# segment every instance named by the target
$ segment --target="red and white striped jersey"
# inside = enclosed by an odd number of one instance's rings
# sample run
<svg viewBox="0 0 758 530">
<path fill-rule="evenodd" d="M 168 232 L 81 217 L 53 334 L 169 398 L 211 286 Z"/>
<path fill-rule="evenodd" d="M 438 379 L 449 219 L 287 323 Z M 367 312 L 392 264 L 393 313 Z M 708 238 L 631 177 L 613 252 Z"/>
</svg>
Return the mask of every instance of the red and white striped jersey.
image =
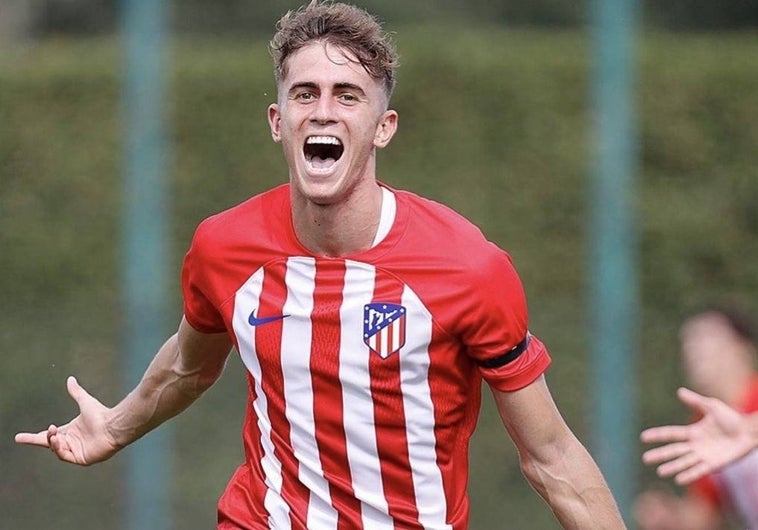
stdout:
<svg viewBox="0 0 758 530">
<path fill-rule="evenodd" d="M 527 332 L 527 308 L 522 286 L 507 254 L 487 241 L 475 226 L 443 205 L 397 190 L 395 221 L 384 239 L 367 251 L 341 258 L 315 257 L 297 241 L 291 222 L 289 185 L 281 186 L 201 222 L 186 257 L 182 277 L 187 321 L 200 332 L 229 332 L 247 370 L 250 396 L 243 432 L 246 462 L 237 470 L 219 503 L 219 528 L 270 529 L 398 529 L 463 530 L 468 526 L 468 445 L 478 416 L 482 378 L 497 389 L 507 391 L 522 388 L 540 376 L 551 362 L 544 346 Z"/>
</svg>

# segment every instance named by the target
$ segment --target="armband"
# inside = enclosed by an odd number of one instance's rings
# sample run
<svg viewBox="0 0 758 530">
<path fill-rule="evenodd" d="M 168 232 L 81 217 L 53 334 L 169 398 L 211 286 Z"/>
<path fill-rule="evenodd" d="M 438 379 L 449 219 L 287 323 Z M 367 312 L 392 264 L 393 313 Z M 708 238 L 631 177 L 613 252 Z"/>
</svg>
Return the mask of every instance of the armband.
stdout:
<svg viewBox="0 0 758 530">
<path fill-rule="evenodd" d="M 516 359 L 527 350 L 531 338 L 531 334 L 527 333 L 526 338 L 509 351 L 503 354 L 493 358 L 476 362 L 481 366 L 487 368 L 498 368 L 508 364 Z"/>
</svg>

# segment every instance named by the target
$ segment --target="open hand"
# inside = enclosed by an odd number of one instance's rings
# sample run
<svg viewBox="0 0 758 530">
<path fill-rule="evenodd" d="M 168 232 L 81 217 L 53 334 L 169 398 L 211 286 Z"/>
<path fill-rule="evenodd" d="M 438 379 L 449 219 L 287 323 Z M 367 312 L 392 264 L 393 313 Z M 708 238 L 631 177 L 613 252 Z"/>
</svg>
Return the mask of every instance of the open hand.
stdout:
<svg viewBox="0 0 758 530">
<path fill-rule="evenodd" d="M 646 465 L 658 465 L 657 472 L 660 477 L 674 477 L 677 484 L 684 485 L 713 472 L 742 457 L 756 447 L 756 441 L 751 437 L 745 416 L 718 399 L 706 397 L 685 388 L 680 388 L 677 393 L 680 400 L 703 418 L 689 425 L 668 425 L 647 429 L 641 433 L 641 441 L 648 443 L 664 443 L 667 444 L 647 451 L 641 456 Z"/>
<path fill-rule="evenodd" d="M 68 377 L 67 382 L 67 389 L 69 394 L 76 402 L 79 408 L 79 415 L 68 423 L 62 426 L 51 425 L 45 430 L 35 433 L 24 432 L 16 434 L 15 441 L 19 443 L 49 448 L 61 460 L 67 462 L 85 466 L 106 460 L 114 454 L 121 448 L 114 440 L 107 428 L 107 413 L 111 411 L 80 386 L 74 377 Z"/>
</svg>

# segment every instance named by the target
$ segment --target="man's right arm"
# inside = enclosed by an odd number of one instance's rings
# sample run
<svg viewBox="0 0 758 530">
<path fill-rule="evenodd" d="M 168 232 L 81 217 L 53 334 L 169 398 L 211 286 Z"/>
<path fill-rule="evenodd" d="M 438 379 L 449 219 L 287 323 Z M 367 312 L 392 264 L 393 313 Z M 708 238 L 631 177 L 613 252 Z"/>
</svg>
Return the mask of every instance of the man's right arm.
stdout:
<svg viewBox="0 0 758 530">
<path fill-rule="evenodd" d="M 113 409 L 108 419 L 107 428 L 116 443 L 123 447 L 136 440 L 165 421 L 178 414 L 190 405 L 220 377 L 231 347 L 227 334 L 206 334 L 198 332 L 183 318 L 176 334 L 169 338 L 156 355 L 137 387 Z"/>
<path fill-rule="evenodd" d="M 220 377 L 232 345 L 226 333 L 206 334 L 197 331 L 183 318 L 177 333 L 168 339 L 156 354 L 139 383 L 122 401 L 112 408 L 106 407 L 86 392 L 72 376 L 67 382 L 68 392 L 79 406 L 80 414 L 69 423 L 60 427 L 53 425 L 37 433 L 20 433 L 15 436 L 18 443 L 48 447 L 62 460 L 81 465 L 88 465 L 108 459 L 119 450 L 185 409 Z"/>
</svg>

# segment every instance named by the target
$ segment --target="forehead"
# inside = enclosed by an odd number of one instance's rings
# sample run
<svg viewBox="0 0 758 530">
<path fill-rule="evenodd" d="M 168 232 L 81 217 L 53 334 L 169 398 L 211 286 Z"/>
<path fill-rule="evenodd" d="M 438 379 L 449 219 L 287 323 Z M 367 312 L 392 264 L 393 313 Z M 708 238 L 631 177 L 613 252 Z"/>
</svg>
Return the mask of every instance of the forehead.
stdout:
<svg viewBox="0 0 758 530">
<path fill-rule="evenodd" d="M 684 323 L 681 329 L 681 335 L 684 337 L 694 337 L 716 335 L 730 334 L 732 329 L 727 319 L 723 316 L 715 312 L 711 312 L 696 316 Z"/>
<path fill-rule="evenodd" d="M 286 60 L 285 75 L 281 81 L 282 87 L 286 89 L 293 85 L 303 83 L 314 83 L 318 85 L 330 85 L 348 82 L 359 86 L 366 90 L 380 87 L 380 82 L 372 77 L 368 73 L 353 54 L 347 49 L 321 41 L 315 41 L 308 44 L 291 54 Z"/>
<path fill-rule="evenodd" d="M 683 325 L 680 331 L 680 337 L 683 354 L 685 358 L 700 359 L 711 359 L 718 362 L 735 351 L 733 343 L 739 339 L 726 318 L 720 315 L 713 313 L 692 318 Z"/>
</svg>

